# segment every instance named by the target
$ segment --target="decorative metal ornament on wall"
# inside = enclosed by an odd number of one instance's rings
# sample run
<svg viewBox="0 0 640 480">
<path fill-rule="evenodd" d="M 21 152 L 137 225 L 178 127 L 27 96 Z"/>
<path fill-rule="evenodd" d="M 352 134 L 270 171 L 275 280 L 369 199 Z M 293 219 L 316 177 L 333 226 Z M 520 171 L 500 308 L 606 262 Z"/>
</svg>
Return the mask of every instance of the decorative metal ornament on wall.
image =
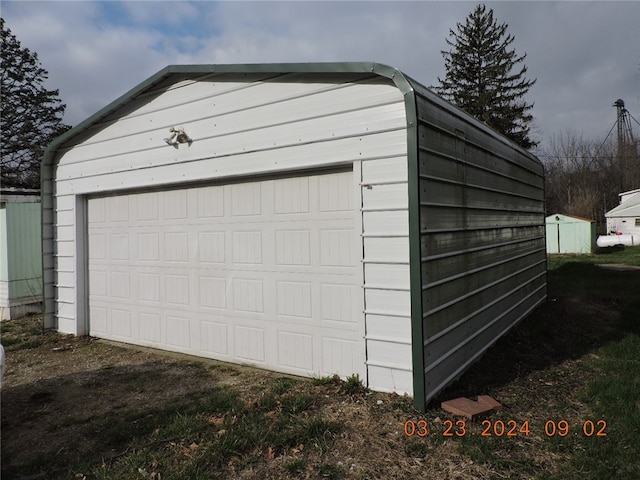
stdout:
<svg viewBox="0 0 640 480">
<path fill-rule="evenodd" d="M 177 149 L 179 146 L 179 144 L 187 143 L 189 147 L 194 141 L 188 136 L 183 127 L 177 127 L 173 126 L 169 130 L 171 134 L 168 138 L 163 139 L 167 144 Z"/>
</svg>

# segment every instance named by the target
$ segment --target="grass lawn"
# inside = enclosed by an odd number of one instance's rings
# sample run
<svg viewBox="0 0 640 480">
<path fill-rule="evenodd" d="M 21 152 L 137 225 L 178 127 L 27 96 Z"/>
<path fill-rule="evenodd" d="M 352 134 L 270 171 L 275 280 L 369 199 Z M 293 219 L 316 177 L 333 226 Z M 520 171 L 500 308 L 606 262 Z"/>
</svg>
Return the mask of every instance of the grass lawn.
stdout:
<svg viewBox="0 0 640 480">
<path fill-rule="evenodd" d="M 413 410 L 411 398 L 366 391 L 355 377 L 343 382 L 333 378 L 302 379 L 259 370 L 42 331 L 40 316 L 0 323 L 8 364 L 1 400 L 2 479 L 48 479 L 381 479 L 630 479 L 640 479 L 640 269 L 623 269 L 620 265 L 640 266 L 640 248 L 628 248 L 586 256 L 554 256 L 549 258 L 549 301 L 502 338 L 468 371 L 431 403 L 426 414 Z M 450 398 L 488 393 L 502 403 L 503 411 L 475 422 L 466 422 L 439 409 L 439 402 Z"/>
</svg>

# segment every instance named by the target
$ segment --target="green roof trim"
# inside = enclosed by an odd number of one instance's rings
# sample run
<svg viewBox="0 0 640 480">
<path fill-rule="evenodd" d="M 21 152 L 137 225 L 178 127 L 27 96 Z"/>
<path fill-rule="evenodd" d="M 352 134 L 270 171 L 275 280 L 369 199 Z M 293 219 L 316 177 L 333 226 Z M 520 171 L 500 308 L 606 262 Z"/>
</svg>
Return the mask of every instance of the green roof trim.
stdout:
<svg viewBox="0 0 640 480">
<path fill-rule="evenodd" d="M 420 217 L 420 191 L 418 133 L 417 107 L 415 94 L 412 88 L 411 94 L 405 94 L 405 103 L 407 123 L 408 200 L 410 279 L 411 326 L 413 389 L 413 396 L 414 408 L 422 412 L 426 411 L 425 386 L 425 374 L 423 313 L 422 298 L 422 275 Z"/>
</svg>

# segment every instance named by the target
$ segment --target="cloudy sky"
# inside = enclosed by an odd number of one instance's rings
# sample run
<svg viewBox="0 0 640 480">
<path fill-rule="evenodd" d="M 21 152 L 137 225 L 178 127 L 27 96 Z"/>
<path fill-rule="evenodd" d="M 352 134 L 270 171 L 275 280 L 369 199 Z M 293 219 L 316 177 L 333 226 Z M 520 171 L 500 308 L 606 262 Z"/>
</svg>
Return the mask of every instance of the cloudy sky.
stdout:
<svg viewBox="0 0 640 480">
<path fill-rule="evenodd" d="M 23 46 L 37 52 L 43 67 L 49 71 L 48 88 L 59 89 L 62 101 L 67 104 L 65 122 L 74 126 L 168 64 L 357 61 L 373 61 L 394 66 L 428 87 L 445 74 L 440 50 L 447 49 L 448 30 L 464 20 L 478 2 L 386 1 L 331 2 L 213 1 L 182 2 L 126 1 L 89 2 L 85 1 L 4 1 L 1 15 Z M 605 138 L 615 123 L 614 100 L 622 98 L 632 116 L 640 121 L 640 1 L 546 2 L 486 2 L 500 23 L 508 23 L 508 32 L 516 37 L 512 46 L 518 54 L 527 54 L 528 77 L 538 80 L 525 99 L 534 103 L 535 133 L 544 146 L 554 133 L 571 130 L 597 142 Z M 634 124 L 636 136 L 640 134 L 640 126 Z"/>
</svg>

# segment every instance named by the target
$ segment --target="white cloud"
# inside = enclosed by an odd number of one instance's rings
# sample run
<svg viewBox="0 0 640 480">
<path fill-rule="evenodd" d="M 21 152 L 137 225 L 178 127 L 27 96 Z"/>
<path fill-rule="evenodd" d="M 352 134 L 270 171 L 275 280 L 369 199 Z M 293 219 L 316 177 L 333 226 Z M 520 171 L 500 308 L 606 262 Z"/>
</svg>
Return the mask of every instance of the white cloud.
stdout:
<svg viewBox="0 0 640 480">
<path fill-rule="evenodd" d="M 3 16 L 22 44 L 37 52 L 43 65 L 50 73 L 49 88 L 59 88 L 63 102 L 67 103 L 67 122 L 76 124 L 166 65 L 176 63 L 241 63 L 343 61 L 375 61 L 395 66 L 429 87 L 445 72 L 440 51 L 448 49 L 445 42 L 450 28 L 462 22 L 477 2 L 132 2 L 3 2 Z M 637 26 L 640 21 L 640 2 L 489 2 L 498 21 L 507 23 L 515 39 L 513 46 L 519 54 L 527 53 L 528 77 L 539 79 L 526 99 L 536 104 L 533 112 L 544 137 L 563 129 L 574 129 L 592 137 L 605 136 L 615 119 L 615 110 L 610 106 L 616 98 L 623 98 L 636 118 L 640 117 L 640 49 Z"/>
<path fill-rule="evenodd" d="M 67 104 L 66 123 L 76 124 L 92 114 L 160 68 L 163 63 L 162 54 L 154 50 L 154 46 L 162 37 L 149 31 L 102 24 L 100 4 L 89 2 L 37 2 L 17 5 L 13 3 L 5 5 L 7 24 L 24 46 L 38 52 L 40 62 L 49 73 L 48 87 L 59 89 L 62 101 Z"/>
</svg>

